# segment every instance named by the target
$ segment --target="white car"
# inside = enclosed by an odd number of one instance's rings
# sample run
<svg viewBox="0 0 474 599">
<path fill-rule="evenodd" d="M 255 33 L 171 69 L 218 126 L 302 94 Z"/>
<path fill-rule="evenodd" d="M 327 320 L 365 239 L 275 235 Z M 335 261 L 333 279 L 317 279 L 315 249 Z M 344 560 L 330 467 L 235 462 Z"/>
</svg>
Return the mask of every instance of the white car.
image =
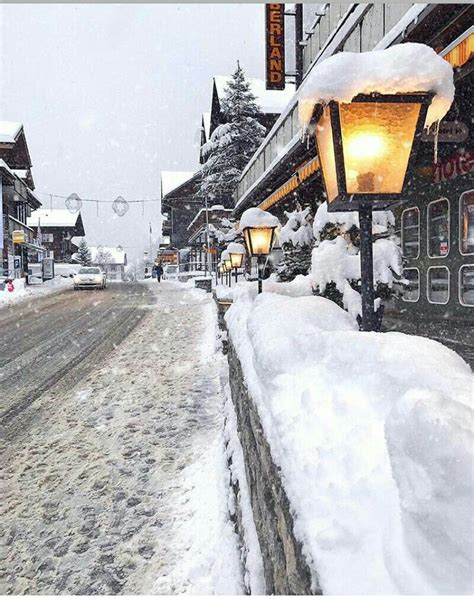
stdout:
<svg viewBox="0 0 474 599">
<path fill-rule="evenodd" d="M 106 274 L 98 267 L 87 266 L 79 269 L 78 273 L 74 275 L 73 280 L 75 290 L 82 288 L 87 288 L 106 289 Z"/>
<path fill-rule="evenodd" d="M 177 280 L 179 272 L 179 268 L 178 265 L 176 265 L 168 264 L 163 267 L 163 279 L 166 280 Z"/>
</svg>

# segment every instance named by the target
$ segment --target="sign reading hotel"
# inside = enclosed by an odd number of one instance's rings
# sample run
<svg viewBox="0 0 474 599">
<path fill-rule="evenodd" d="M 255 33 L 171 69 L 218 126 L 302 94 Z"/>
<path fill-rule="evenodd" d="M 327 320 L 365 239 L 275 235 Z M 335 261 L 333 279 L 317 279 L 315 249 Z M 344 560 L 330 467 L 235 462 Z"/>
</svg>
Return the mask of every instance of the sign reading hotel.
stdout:
<svg viewBox="0 0 474 599">
<path fill-rule="evenodd" d="M 265 4 L 266 41 L 266 90 L 283 90 L 285 87 L 285 40 L 284 17 L 285 4 Z"/>
</svg>

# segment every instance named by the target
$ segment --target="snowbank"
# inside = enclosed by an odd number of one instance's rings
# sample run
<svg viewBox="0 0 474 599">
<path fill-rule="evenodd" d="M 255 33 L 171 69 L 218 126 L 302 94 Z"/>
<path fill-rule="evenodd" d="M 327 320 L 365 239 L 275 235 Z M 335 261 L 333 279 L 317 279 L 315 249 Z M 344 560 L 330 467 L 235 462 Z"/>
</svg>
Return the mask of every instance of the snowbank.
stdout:
<svg viewBox="0 0 474 599">
<path fill-rule="evenodd" d="M 277 217 L 265 211 L 258 208 L 248 208 L 242 215 L 240 222 L 240 229 L 242 230 L 248 227 L 276 227 L 279 225 L 279 221 Z"/>
<path fill-rule="evenodd" d="M 303 132 L 307 130 L 316 104 L 326 104 L 332 100 L 348 103 L 358 94 L 377 92 L 383 94 L 418 92 L 434 92 L 435 96 L 428 110 L 425 125 L 427 127 L 442 119 L 448 111 L 454 98 L 453 68 L 431 48 L 423 44 L 415 43 L 403 43 L 386 49 L 360 53 L 341 52 L 323 61 L 311 70 L 310 74 L 299 93 L 299 117 Z"/>
<path fill-rule="evenodd" d="M 23 301 L 30 300 L 57 292 L 69 287 L 72 287 L 72 279 L 68 277 L 56 276 L 55 278 L 41 283 L 43 284 L 27 286 L 24 278 L 14 279 L 13 283 L 15 288 L 13 292 L 8 292 L 6 284 L 4 291 L 0 290 L 0 306 L 3 304 L 11 304 Z"/>
<path fill-rule="evenodd" d="M 395 333 L 359 333 L 352 317 L 332 302 L 320 297 L 288 297 L 265 292 L 257 297 L 242 285 L 234 288 L 234 302 L 226 316 L 230 334 L 242 364 L 245 380 L 257 407 L 276 464 L 281 468 L 282 479 L 295 515 L 295 533 L 301 542 L 313 572 L 318 572 L 324 594 L 473 593 L 473 497 L 472 373 L 459 355 L 430 339 Z"/>
</svg>

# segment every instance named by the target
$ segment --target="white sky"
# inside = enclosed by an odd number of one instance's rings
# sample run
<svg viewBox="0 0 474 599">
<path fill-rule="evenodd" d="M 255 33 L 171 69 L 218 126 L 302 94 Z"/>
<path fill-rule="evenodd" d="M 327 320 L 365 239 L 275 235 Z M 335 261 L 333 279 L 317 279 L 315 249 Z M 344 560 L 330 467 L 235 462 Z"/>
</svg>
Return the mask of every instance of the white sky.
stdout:
<svg viewBox="0 0 474 599">
<path fill-rule="evenodd" d="M 64 195 L 74 192 L 83 197 L 113 199 L 119 195 L 128 200 L 159 197 L 159 174 L 161 170 L 198 170 L 200 114 L 210 109 L 212 75 L 232 73 L 238 58 L 249 76 L 264 78 L 264 23 L 263 4 L 147 4 L 93 5 L 51 4 L 0 5 L 0 120 L 23 121 L 33 164 L 32 170 L 37 190 Z M 159 207 L 157 203 L 146 205 L 143 217 L 141 205 L 132 205 L 125 218 L 115 216 L 110 205 L 101 205 L 97 219 L 95 204 L 85 204 L 82 212 L 89 245 L 126 245 L 129 257 L 139 256 L 148 245 L 149 221 L 157 235 Z M 53 200 L 53 207 L 64 207 L 63 200 Z M 49 198 L 42 196 L 45 208 L 49 207 Z"/>
</svg>

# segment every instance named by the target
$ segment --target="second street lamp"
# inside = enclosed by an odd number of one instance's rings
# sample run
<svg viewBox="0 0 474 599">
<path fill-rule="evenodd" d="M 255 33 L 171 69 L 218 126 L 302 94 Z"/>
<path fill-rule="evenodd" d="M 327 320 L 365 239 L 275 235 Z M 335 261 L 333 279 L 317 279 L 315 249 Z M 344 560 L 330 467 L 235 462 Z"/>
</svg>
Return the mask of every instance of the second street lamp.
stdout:
<svg viewBox="0 0 474 599">
<path fill-rule="evenodd" d="M 359 211 L 360 230 L 361 290 L 362 302 L 362 330 L 370 331 L 375 329 L 372 239 L 372 209 L 383 209 L 392 204 L 398 203 L 415 159 L 432 93 L 384 94 L 373 93 L 356 96 L 350 103 L 329 102 L 326 106 L 316 105 L 313 114 L 317 149 L 327 197 L 328 211 Z"/>
<path fill-rule="evenodd" d="M 238 279 L 238 269 L 242 267 L 243 259 L 246 253 L 244 245 L 237 243 L 233 242 L 228 245 L 227 250 L 229 252 L 231 263 L 232 268 L 234 269 L 235 278 L 236 283 Z"/>
<path fill-rule="evenodd" d="M 262 268 L 265 257 L 269 255 L 275 238 L 275 232 L 279 224 L 278 218 L 271 214 L 258 208 L 250 208 L 242 214 L 240 222 L 240 229 L 243 231 L 245 243 L 250 256 L 257 257 L 258 279 L 258 293 L 262 293 Z"/>
</svg>

